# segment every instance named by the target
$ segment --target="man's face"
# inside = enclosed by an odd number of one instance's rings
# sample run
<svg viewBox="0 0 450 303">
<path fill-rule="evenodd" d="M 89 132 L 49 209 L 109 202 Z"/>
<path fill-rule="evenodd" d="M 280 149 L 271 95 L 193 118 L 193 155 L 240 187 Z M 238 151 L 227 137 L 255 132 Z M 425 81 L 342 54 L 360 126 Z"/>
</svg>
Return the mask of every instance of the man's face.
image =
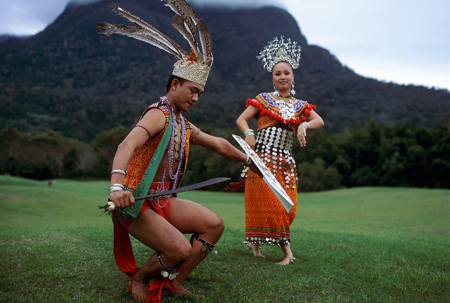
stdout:
<svg viewBox="0 0 450 303">
<path fill-rule="evenodd" d="M 204 86 L 190 81 L 185 81 L 182 86 L 179 82 L 176 86 L 176 90 L 174 92 L 173 106 L 178 110 L 182 112 L 188 112 L 191 107 L 198 101 L 199 97 L 203 94 L 204 90 Z"/>
</svg>

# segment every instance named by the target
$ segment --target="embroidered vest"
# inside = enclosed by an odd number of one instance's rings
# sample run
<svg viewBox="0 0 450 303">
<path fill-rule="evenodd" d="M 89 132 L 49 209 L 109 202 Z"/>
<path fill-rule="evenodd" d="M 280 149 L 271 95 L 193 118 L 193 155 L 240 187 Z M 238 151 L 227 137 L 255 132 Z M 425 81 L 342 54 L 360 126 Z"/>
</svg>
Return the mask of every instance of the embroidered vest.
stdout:
<svg viewBox="0 0 450 303">
<path fill-rule="evenodd" d="M 157 149 L 169 124 L 170 116 L 170 110 L 164 103 L 160 102 L 151 105 L 144 111 L 140 118 L 141 119 L 151 108 L 159 108 L 165 115 L 165 128 L 158 134 L 144 143 L 141 147 L 134 152 L 127 169 L 127 175 L 124 181 L 124 185 L 131 190 L 135 190 L 141 181 L 151 160 Z M 184 167 L 183 171 L 185 171 L 188 159 L 189 151 L 189 144 L 192 128 L 190 123 L 185 118 L 186 132 L 186 139 Z"/>
</svg>

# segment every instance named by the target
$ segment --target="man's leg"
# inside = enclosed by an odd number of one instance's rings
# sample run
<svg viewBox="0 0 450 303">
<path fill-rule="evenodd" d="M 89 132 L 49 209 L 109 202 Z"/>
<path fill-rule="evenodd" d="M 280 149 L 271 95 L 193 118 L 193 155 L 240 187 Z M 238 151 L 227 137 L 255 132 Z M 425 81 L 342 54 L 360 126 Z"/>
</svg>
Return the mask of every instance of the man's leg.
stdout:
<svg viewBox="0 0 450 303">
<path fill-rule="evenodd" d="M 140 213 L 136 220 L 135 219 L 128 229 L 130 234 L 145 245 L 161 253 L 161 259 L 164 265 L 169 268 L 175 268 L 181 265 L 187 259 L 191 252 L 192 248 L 189 242 L 181 232 L 153 210 L 147 209 Z M 147 262 L 136 274 L 133 280 L 132 287 L 133 298 L 138 301 L 146 300 L 148 296 L 149 282 L 152 278 L 160 277 L 162 269 L 158 262 L 156 253 L 154 253 Z M 173 199 L 171 197 L 171 204 Z"/>
<path fill-rule="evenodd" d="M 181 232 L 184 233 L 193 233 L 198 235 L 206 241 L 214 245 L 220 238 L 224 229 L 224 224 L 221 218 L 209 209 L 204 206 L 194 202 L 176 198 L 172 198 L 170 202 L 169 222 Z M 203 244 L 195 239 L 193 239 L 192 251 L 189 256 L 179 269 L 179 273 L 173 282 L 176 289 L 175 294 L 182 295 L 188 292 L 182 287 L 182 283 L 188 275 L 208 254 L 202 251 Z"/>
</svg>

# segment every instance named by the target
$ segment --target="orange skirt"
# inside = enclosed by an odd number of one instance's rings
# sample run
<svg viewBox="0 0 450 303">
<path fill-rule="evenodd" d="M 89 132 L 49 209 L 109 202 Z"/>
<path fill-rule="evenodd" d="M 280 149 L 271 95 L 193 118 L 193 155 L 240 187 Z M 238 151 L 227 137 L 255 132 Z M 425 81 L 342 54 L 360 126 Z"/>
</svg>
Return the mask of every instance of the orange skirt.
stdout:
<svg viewBox="0 0 450 303">
<path fill-rule="evenodd" d="M 263 179 L 249 170 L 245 185 L 245 208 L 246 242 L 253 243 L 278 245 L 283 244 L 290 245 L 290 226 L 296 215 L 298 205 L 297 200 L 297 189 L 295 180 L 291 181 L 288 189 L 286 185 L 284 178 L 284 169 L 275 176 L 290 197 L 294 205 L 289 214 L 276 196 L 268 186 Z M 266 165 L 272 172 L 271 164 Z"/>
</svg>

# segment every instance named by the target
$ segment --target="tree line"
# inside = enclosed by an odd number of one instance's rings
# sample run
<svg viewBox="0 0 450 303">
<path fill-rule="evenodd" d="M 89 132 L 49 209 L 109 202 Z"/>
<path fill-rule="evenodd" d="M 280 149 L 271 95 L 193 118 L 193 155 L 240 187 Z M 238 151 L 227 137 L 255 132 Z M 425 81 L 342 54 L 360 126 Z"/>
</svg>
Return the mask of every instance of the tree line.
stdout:
<svg viewBox="0 0 450 303">
<path fill-rule="evenodd" d="M 349 126 L 337 133 L 326 131 L 310 131 L 307 137 L 307 147 L 301 148 L 297 142 L 294 143 L 293 154 L 296 161 L 299 180 L 299 191 L 306 192 L 361 186 L 391 186 L 433 188 L 450 188 L 450 119 L 432 129 L 413 125 L 386 125 L 373 121 L 364 126 L 358 125 Z M 96 135 L 92 142 L 88 143 L 75 139 L 65 137 L 58 132 L 48 130 L 40 134 L 21 132 L 14 128 L 7 128 L 0 130 L 0 174 L 6 174 L 39 180 L 48 180 L 60 178 L 83 180 L 96 179 L 109 179 L 112 162 L 118 144 L 123 140 L 130 130 L 122 125 Z M 215 177 L 230 177 L 232 181 L 241 181 L 242 164 L 227 159 L 207 149 L 191 145 L 188 170 L 185 174 L 182 185 L 198 182 Z M 197 125 L 205 132 L 225 138 L 237 146 L 231 134 L 240 134 L 238 129 L 219 130 L 203 125 Z M 220 190 L 224 188 L 224 183 L 209 188 L 213 190 Z"/>
</svg>

